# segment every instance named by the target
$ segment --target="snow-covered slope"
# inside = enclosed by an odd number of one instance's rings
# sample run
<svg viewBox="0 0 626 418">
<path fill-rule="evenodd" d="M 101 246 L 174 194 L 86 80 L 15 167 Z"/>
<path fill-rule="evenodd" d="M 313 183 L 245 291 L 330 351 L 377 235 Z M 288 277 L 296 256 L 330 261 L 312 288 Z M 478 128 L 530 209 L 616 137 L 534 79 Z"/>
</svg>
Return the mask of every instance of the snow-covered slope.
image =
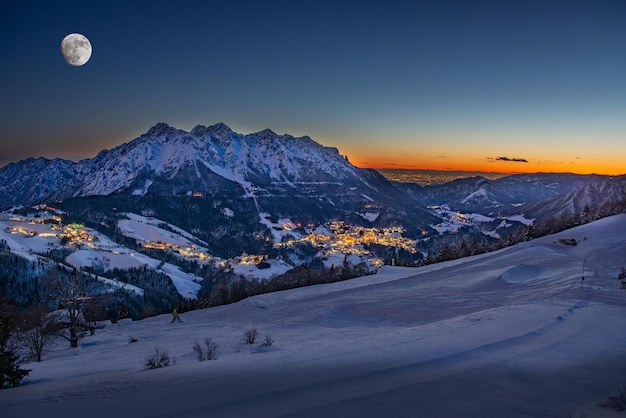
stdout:
<svg viewBox="0 0 626 418">
<path fill-rule="evenodd" d="M 111 281 L 99 276 L 100 281 L 106 284 L 114 284 L 112 288 L 122 286 L 111 273 L 116 269 L 125 270 L 133 268 L 145 268 L 168 276 L 177 292 L 188 300 L 197 298 L 202 279 L 165 260 L 169 256 L 179 260 L 189 261 L 222 269 L 231 269 L 236 274 L 249 279 L 271 279 L 293 268 L 293 266 L 280 259 L 265 258 L 266 268 L 260 269 L 256 265 L 262 257 L 238 257 L 224 260 L 209 253 L 204 242 L 188 232 L 154 217 L 146 217 L 132 213 L 123 213 L 117 221 L 117 227 L 121 235 L 134 240 L 143 248 L 155 250 L 152 255 L 158 257 L 162 253 L 161 258 L 152 257 L 113 241 L 108 236 L 93 229 L 76 224 L 64 225 L 52 218 L 59 216 L 57 212 L 50 213 L 46 211 L 36 217 L 31 216 L 23 217 L 0 211 L 0 242 L 8 247 L 10 252 L 28 260 L 52 265 L 58 263 L 50 257 L 50 251 L 63 252 L 65 266 L 78 268 L 87 267 L 101 276 L 108 276 Z M 144 290 L 137 288 L 136 294 Z M 64 239 L 69 243 L 63 244 Z"/>
<path fill-rule="evenodd" d="M 384 267 L 378 274 L 342 282 L 256 296 L 235 304 L 182 314 L 184 322 L 170 324 L 170 315 L 103 327 L 72 351 L 62 341 L 38 363 L 24 365 L 33 370 L 19 388 L 0 391 L 0 416 L 102 417 L 119 416 L 146 417 L 232 417 L 237 416 L 342 417 L 348 416 L 503 417 L 614 416 L 597 404 L 626 383 L 626 292 L 615 277 L 626 264 L 626 215 L 619 215 L 492 253 L 415 269 Z M 145 357 L 156 347 L 167 350 L 177 363 L 161 370 L 142 370 Z M 192 344 L 210 336 L 219 346 L 217 361 L 198 362 Z M 243 330 L 256 325 L 261 341 L 249 346 L 243 342 Z M 271 334 L 274 344 L 268 347 L 260 344 L 266 334 Z M 561 244 L 560 239 L 577 240 L 575 246 Z"/>
<path fill-rule="evenodd" d="M 583 215 L 586 209 L 600 208 L 604 205 L 626 200 L 626 175 L 612 177 L 600 177 L 589 183 L 568 193 L 535 202 L 519 207 L 518 211 L 522 211 L 532 217 L 539 219 L 544 219 L 551 216 L 558 217 L 564 214 L 572 214 L 577 213 Z"/>
<path fill-rule="evenodd" d="M 0 240 L 7 245 L 12 253 L 29 260 L 55 264 L 53 260 L 47 256 L 48 251 L 64 249 L 72 252 L 63 260 L 68 265 L 76 268 L 89 267 L 101 274 L 109 272 L 114 269 L 124 269 L 146 267 L 164 273 L 171 279 L 174 286 L 183 297 L 190 298 L 197 297 L 201 279 L 183 271 L 179 267 L 134 251 L 113 241 L 105 235 L 93 229 L 81 227 L 75 230 L 77 236 L 82 234 L 83 238 L 78 237 L 71 246 L 66 247 L 60 244 L 61 237 L 65 236 L 72 230 L 72 226 L 63 226 L 53 222 L 46 222 L 41 218 L 20 218 L 0 211 Z M 180 235 L 154 227 L 150 232 L 155 242 L 160 241 L 172 246 L 192 247 L 192 243 Z M 101 277 L 98 279 L 113 288 L 123 286 L 114 278 L 106 279 Z M 127 284 L 122 284 L 138 293 L 143 294 L 143 290 Z M 211 260 L 211 256 L 202 253 L 203 248 L 199 248 L 198 253 L 202 254 L 204 260 Z M 140 233 L 144 231 L 136 226 Z M 122 222 L 131 222 L 131 220 L 123 220 Z M 136 215 L 135 219 L 142 218 Z"/>
<path fill-rule="evenodd" d="M 71 196 L 79 185 L 78 170 L 78 164 L 70 161 L 59 159 L 50 160 L 43 158 L 31 158 L 18 162 L 0 168 L 0 210 L 10 206 L 26 205 L 33 204 L 58 196 Z"/>
</svg>

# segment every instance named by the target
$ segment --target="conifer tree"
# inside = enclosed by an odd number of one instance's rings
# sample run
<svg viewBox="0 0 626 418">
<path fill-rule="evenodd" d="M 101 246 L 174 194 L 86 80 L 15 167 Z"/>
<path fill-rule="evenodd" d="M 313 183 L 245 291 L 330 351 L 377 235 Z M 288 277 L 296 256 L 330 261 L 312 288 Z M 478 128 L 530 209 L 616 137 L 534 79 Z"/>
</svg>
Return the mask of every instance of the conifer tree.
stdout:
<svg viewBox="0 0 626 418">
<path fill-rule="evenodd" d="M 30 371 L 19 368 L 19 359 L 15 354 L 8 346 L 9 340 L 15 329 L 17 320 L 13 307 L 4 300 L 0 300 L 0 389 L 16 386 Z"/>
</svg>

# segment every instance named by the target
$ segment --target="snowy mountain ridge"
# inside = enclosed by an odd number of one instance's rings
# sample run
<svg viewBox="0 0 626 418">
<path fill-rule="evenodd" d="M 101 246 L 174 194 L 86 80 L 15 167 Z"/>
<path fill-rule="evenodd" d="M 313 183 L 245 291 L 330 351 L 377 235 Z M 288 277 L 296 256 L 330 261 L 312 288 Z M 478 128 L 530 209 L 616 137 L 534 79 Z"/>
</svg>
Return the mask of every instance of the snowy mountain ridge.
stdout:
<svg viewBox="0 0 626 418">
<path fill-rule="evenodd" d="M 626 195 L 624 187 L 626 176 L 614 176 L 588 175 L 568 173 L 535 173 L 512 175 L 493 180 L 489 180 L 482 177 L 471 177 L 459 179 L 443 184 L 424 186 L 408 183 L 395 183 L 396 187 L 405 192 L 419 203 L 425 205 L 447 205 L 456 210 L 471 212 L 479 212 L 485 215 L 514 215 L 532 212 L 532 216 L 536 218 L 558 216 L 567 211 L 574 213 L 583 209 L 584 204 L 573 205 L 563 199 L 569 195 L 573 196 L 581 193 L 586 195 L 585 202 L 591 206 L 607 200 L 620 200 Z M 549 211 L 546 208 L 546 203 L 551 203 Z"/>
<path fill-rule="evenodd" d="M 160 122 L 136 139 L 112 149 L 101 151 L 96 157 L 75 162 L 60 159 L 48 160 L 43 158 L 26 160 L 8 165 L 0 170 L 0 194 L 4 196 L 0 204 L 30 204 L 47 199 L 111 194 L 132 187 L 135 192 L 145 194 L 149 189 L 153 178 L 159 176 L 173 177 L 183 168 L 192 168 L 198 178 L 202 179 L 205 169 L 247 188 L 254 184 L 282 183 L 292 187 L 299 182 L 328 182 L 357 177 L 359 170 L 340 155 L 337 149 L 320 145 L 307 136 L 298 138 L 285 134 L 280 136 L 268 129 L 252 134 L 238 134 L 222 123 L 207 127 L 198 125 L 189 132 L 175 128 Z"/>
<path fill-rule="evenodd" d="M 207 127 L 199 125 L 187 132 L 159 123 L 137 139 L 112 150 L 102 152 L 91 162 L 101 169 L 96 171 L 96 178 L 90 180 L 82 188 L 78 195 L 106 195 L 130 185 L 137 176 L 139 169 L 150 169 L 155 175 L 166 174 L 174 175 L 181 167 L 193 166 L 199 179 L 202 177 L 198 168 L 199 164 L 219 175 L 244 186 L 249 186 L 250 180 L 258 181 L 263 178 L 288 184 L 309 179 L 308 173 L 302 171 L 315 167 L 328 174 L 329 180 L 346 178 L 346 171 L 355 174 L 356 168 L 349 164 L 339 154 L 337 149 L 325 147 L 306 137 L 296 138 L 290 135 L 279 135 L 267 129 L 257 133 L 245 135 L 236 133 L 224 124 L 218 124 Z"/>
</svg>

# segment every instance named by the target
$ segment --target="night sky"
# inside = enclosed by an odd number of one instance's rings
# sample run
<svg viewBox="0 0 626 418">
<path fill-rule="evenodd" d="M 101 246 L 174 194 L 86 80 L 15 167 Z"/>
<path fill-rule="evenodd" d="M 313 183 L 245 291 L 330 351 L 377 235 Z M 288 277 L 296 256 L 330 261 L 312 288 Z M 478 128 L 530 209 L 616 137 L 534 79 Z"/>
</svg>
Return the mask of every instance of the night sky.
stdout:
<svg viewBox="0 0 626 418">
<path fill-rule="evenodd" d="M 0 146 L 0 165 L 30 157 L 91 158 L 99 151 L 132 140 L 160 121 L 185 130 L 222 121 L 241 134 L 268 129 L 297 136 L 308 135 L 324 145 L 336 147 L 357 166 L 512 172 L 547 171 L 612 174 L 626 174 L 626 1 L 530 1 L 183 1 L 1 1 L 0 6 Z M 83 67 L 72 67 L 62 59 L 60 40 L 73 31 L 86 35 L 93 45 L 93 56 Z"/>
</svg>

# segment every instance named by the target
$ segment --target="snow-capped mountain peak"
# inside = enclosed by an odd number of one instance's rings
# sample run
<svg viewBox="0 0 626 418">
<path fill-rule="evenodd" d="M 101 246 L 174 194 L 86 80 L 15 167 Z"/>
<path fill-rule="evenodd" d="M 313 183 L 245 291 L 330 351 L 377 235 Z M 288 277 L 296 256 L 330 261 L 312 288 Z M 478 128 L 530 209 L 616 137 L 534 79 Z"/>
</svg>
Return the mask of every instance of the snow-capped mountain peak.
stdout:
<svg viewBox="0 0 626 418">
<path fill-rule="evenodd" d="M 132 188 L 136 191 L 138 182 L 144 185 L 160 176 L 172 178 L 181 170 L 192 169 L 198 178 L 202 178 L 204 169 L 242 185 L 256 184 L 263 185 L 278 182 L 293 186 L 297 182 L 326 182 L 359 178 L 359 170 L 344 159 L 335 148 L 322 146 L 308 137 L 297 138 L 287 134 L 279 135 L 268 129 L 253 134 L 240 134 L 233 131 L 225 124 L 219 123 L 206 127 L 199 124 L 189 132 L 175 128 L 165 123 L 158 123 L 138 138 L 114 148 L 100 152 L 95 158 L 83 160 L 77 163 L 64 160 L 29 159 L 0 169 L 0 189 L 3 195 L 15 197 L 5 199 L 0 203 L 6 205 L 17 203 L 34 203 L 45 198 L 63 198 L 73 196 L 106 195 Z M 20 187 L 15 187 L 15 178 L 20 178 Z M 148 186 L 143 188 L 144 193 L 148 191 Z"/>
</svg>

